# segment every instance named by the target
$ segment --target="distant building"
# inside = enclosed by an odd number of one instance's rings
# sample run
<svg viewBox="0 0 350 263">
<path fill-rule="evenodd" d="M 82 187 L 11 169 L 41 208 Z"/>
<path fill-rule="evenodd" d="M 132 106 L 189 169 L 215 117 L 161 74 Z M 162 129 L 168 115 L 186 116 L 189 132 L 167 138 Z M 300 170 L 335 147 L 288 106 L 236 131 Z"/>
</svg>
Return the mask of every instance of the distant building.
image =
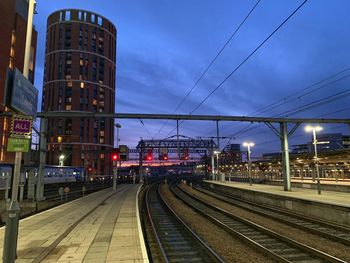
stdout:
<svg viewBox="0 0 350 263">
<path fill-rule="evenodd" d="M 44 85 L 42 103 L 42 112 L 57 111 L 75 111 L 109 113 L 115 113 L 116 55 L 116 28 L 110 21 L 98 14 L 88 11 L 72 9 L 66 9 L 54 12 L 48 17 L 47 26 L 44 78 Z M 92 174 L 103 175 L 109 175 L 113 174 L 110 155 L 114 145 L 114 119 L 48 118 L 48 125 L 49 129 L 47 139 L 48 146 L 47 163 L 51 165 L 59 165 L 59 156 L 64 155 L 64 165 L 86 167 Z"/>
<path fill-rule="evenodd" d="M 310 145 L 308 144 L 297 144 L 299 145 L 294 145 L 293 144 L 291 153 L 294 154 L 302 154 L 309 153 L 310 151 Z"/>
<path fill-rule="evenodd" d="M 281 160 L 282 156 L 282 153 L 280 152 L 275 152 L 271 153 L 264 153 L 262 156 L 262 160 L 265 161 L 276 161 Z"/>
<path fill-rule="evenodd" d="M 317 151 L 320 152 L 339 150 L 350 147 L 350 136 L 341 134 L 342 133 L 320 133 L 318 134 L 317 135 Z M 292 151 L 291 153 L 293 154 L 312 153 L 314 152 L 314 148 L 312 138 L 311 138 L 310 142 L 309 142 L 305 144 L 293 145 Z"/>
<path fill-rule="evenodd" d="M 230 144 L 226 146 L 221 153 L 219 158 L 220 164 L 227 165 L 231 164 L 240 163 L 242 162 L 242 152 L 240 148 L 240 144 Z"/>
<path fill-rule="evenodd" d="M 4 102 L 4 97 L 6 74 L 8 68 L 12 69 L 17 68 L 23 73 L 24 58 L 28 10 L 28 2 L 25 0 L 1 0 L 0 3 L 1 16 L 0 31 L 0 103 Z M 14 153 L 6 152 L 6 147 L 8 138 L 9 122 L 9 118 L 0 117 L 0 163 L 14 163 Z M 33 26 L 33 28 L 30 55 L 29 80 L 34 83 L 35 64 L 37 37 L 37 33 Z M 1 103 L 0 107 L 0 112 L 3 112 L 7 109 Z"/>
</svg>

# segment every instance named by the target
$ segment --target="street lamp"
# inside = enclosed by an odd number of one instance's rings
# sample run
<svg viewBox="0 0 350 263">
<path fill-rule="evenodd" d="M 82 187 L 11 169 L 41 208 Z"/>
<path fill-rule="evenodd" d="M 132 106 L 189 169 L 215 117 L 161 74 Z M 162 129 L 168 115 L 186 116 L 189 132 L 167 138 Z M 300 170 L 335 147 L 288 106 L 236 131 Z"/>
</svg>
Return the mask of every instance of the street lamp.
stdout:
<svg viewBox="0 0 350 263">
<path fill-rule="evenodd" d="M 251 166 L 251 159 L 250 154 L 251 156 L 251 152 L 250 148 L 254 146 L 254 143 L 252 142 L 244 142 L 243 145 L 245 147 L 247 147 L 247 151 L 248 163 L 248 170 L 249 182 L 250 186 L 252 185 L 252 181 Z"/>
<path fill-rule="evenodd" d="M 116 146 L 118 149 L 119 145 L 119 129 L 122 128 L 121 124 L 117 123 L 116 122 L 115 126 L 117 129 L 117 144 Z"/>
<path fill-rule="evenodd" d="M 315 166 L 317 179 L 317 184 L 318 194 L 321 194 L 321 189 L 319 173 L 318 161 L 317 150 L 317 143 L 316 132 L 319 132 L 323 130 L 324 129 L 320 126 L 314 126 L 308 125 L 305 127 L 305 131 L 308 132 L 312 132 L 313 134 L 314 153 Z"/>
<path fill-rule="evenodd" d="M 118 161 L 113 161 L 113 190 L 116 190 L 117 188 L 117 182 L 118 166 Z M 117 129 L 117 142 L 116 147 L 119 148 L 119 130 L 122 126 L 120 125 L 122 124 L 116 123 L 115 126 Z M 114 162 L 116 162 L 116 168 L 114 168 Z"/>
<path fill-rule="evenodd" d="M 62 154 L 59 156 L 59 166 L 64 166 L 64 162 L 65 156 L 66 155 Z"/>
<path fill-rule="evenodd" d="M 213 153 L 216 155 L 217 161 L 217 181 L 219 178 L 219 155 L 221 152 L 217 150 L 216 149 Z"/>
</svg>

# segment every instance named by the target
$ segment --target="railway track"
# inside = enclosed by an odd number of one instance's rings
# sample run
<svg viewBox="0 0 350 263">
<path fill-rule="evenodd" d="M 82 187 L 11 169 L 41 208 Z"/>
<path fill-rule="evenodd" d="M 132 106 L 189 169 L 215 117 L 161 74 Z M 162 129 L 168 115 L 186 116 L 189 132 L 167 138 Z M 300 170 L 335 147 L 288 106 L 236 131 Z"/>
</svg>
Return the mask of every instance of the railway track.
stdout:
<svg viewBox="0 0 350 263">
<path fill-rule="evenodd" d="M 241 239 L 270 257 L 280 262 L 310 262 L 314 263 L 319 262 L 346 262 L 333 256 L 332 256 L 296 241 L 295 241 L 256 224 L 250 221 L 237 216 L 213 205 L 209 204 L 205 201 L 198 198 L 172 184 L 170 188 L 173 193 L 184 202 L 195 210 L 211 220 L 216 224 L 235 236 Z"/>
<path fill-rule="evenodd" d="M 249 201 L 243 200 L 236 197 L 210 190 L 199 187 L 193 187 L 197 190 L 212 197 L 216 198 L 227 203 L 235 206 L 263 216 L 268 217 L 279 222 L 316 234 L 346 245 L 350 245 L 350 229 L 342 226 L 340 226 L 323 221 L 312 218 L 306 217 L 288 212 L 280 209 L 275 208 Z"/>
<path fill-rule="evenodd" d="M 146 207 L 149 221 L 152 227 L 154 237 L 159 248 L 161 256 L 161 261 L 166 262 L 224 262 L 221 258 L 196 235 L 175 213 L 164 201 L 158 189 L 158 184 L 154 184 L 149 187 L 146 193 Z"/>
</svg>

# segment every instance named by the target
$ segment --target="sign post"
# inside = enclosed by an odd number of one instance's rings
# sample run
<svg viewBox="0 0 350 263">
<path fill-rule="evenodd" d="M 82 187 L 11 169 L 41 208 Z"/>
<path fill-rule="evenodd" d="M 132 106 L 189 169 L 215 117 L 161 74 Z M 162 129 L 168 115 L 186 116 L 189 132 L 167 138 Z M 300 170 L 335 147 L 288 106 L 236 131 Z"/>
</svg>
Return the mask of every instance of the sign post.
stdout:
<svg viewBox="0 0 350 263">
<path fill-rule="evenodd" d="M 15 116 L 11 124 L 11 138 L 31 140 L 31 130 L 32 118 L 36 116 L 38 96 L 38 91 L 28 79 L 29 74 L 30 54 L 32 39 L 33 18 L 36 1 L 34 0 L 28 0 L 28 11 L 26 37 L 24 54 L 23 76 L 18 69 L 15 69 L 13 73 L 5 82 L 8 84 L 5 98 L 5 105 L 15 111 L 32 117 L 15 120 Z M 11 202 L 8 211 L 8 217 L 6 223 L 3 250 L 3 263 L 14 263 L 16 258 L 20 209 L 18 202 L 18 190 L 22 153 L 21 149 L 26 150 L 24 147 L 20 149 L 13 145 L 15 147 L 8 147 L 8 151 L 14 150 L 16 152 L 15 157 L 15 165 L 14 169 Z M 29 127 L 30 131 L 26 134 L 25 134 Z M 22 142 L 22 146 L 27 143 Z"/>
</svg>

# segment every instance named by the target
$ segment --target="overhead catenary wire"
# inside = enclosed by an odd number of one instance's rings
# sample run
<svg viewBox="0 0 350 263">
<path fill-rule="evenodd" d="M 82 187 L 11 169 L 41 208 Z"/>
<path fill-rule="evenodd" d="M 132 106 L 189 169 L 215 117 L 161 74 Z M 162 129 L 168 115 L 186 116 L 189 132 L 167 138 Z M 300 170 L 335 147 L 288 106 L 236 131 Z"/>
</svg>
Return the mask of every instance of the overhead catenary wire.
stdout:
<svg viewBox="0 0 350 263">
<path fill-rule="evenodd" d="M 283 112 L 282 113 L 273 115 L 273 117 L 280 117 L 284 115 L 286 117 L 299 113 L 309 110 L 313 108 L 318 107 L 331 102 L 350 96 L 350 89 L 347 89 L 332 95 L 330 95 L 321 99 L 308 103 Z M 229 136 L 236 136 L 257 128 L 264 125 L 259 125 L 254 127 L 250 127 L 251 125 L 250 123 L 243 128 L 237 132 Z M 350 77 L 350 75 L 346 75 L 322 86 L 318 88 L 317 89 L 323 88 L 330 85 L 334 84 L 341 80 L 343 80 L 346 78 Z M 230 126 L 234 125 L 231 122 Z M 228 126 L 227 126 L 223 128 L 228 128 Z"/>
<path fill-rule="evenodd" d="M 274 34 L 278 32 L 280 28 L 281 28 L 308 2 L 308 0 L 304 0 L 287 18 L 285 18 L 283 22 L 267 37 L 243 60 L 238 66 L 236 66 L 234 70 L 230 73 L 220 82 L 218 86 L 216 86 L 199 104 L 189 113 L 191 114 L 197 110 L 199 108 L 206 102 L 208 98 L 212 96 L 226 81 L 236 72 L 257 52 Z"/>
<path fill-rule="evenodd" d="M 299 94 L 316 86 L 339 75 L 345 72 L 350 70 L 350 68 L 345 68 L 338 72 L 306 87 L 299 90 L 287 96 L 282 99 L 268 105 L 264 107 L 249 114 L 248 116 L 257 116 L 257 114 L 261 114 L 275 109 L 285 104 L 299 99 L 327 87 L 347 78 L 350 77 L 350 74 L 341 77 L 325 84 L 319 87 L 317 87 L 307 92 L 300 95 Z M 222 129 L 226 129 L 233 126 L 236 123 L 230 123 L 228 124 L 223 126 Z"/>
<path fill-rule="evenodd" d="M 257 52 L 263 45 L 271 39 L 273 35 L 277 33 L 297 12 L 308 2 L 308 0 L 304 0 L 288 17 L 284 19 L 282 23 L 279 24 L 269 35 L 240 63 L 235 67 L 233 71 L 232 71 L 211 91 L 194 109 L 189 113 L 190 115 L 203 105 L 211 95 L 212 95 L 236 72 Z M 170 131 L 166 137 L 167 137 L 177 128 L 175 127 L 174 129 Z"/>
<path fill-rule="evenodd" d="M 343 111 L 350 110 L 350 107 L 346 107 L 348 108 L 343 108 L 343 109 L 331 112 L 326 113 L 324 114 L 318 115 L 317 118 L 325 117 L 325 116 L 336 113 Z M 265 126 L 261 124 L 257 125 L 259 126 L 252 127 L 248 130 L 247 130 L 243 133 L 253 130 L 260 128 Z M 262 132 L 257 132 L 250 135 L 251 136 L 252 136 L 260 134 Z M 293 138 L 300 137 L 298 136 L 293 136 Z M 236 133 L 235 133 L 236 136 L 240 134 Z M 344 126 L 346 125 L 341 125 Z M 329 128 L 328 130 L 330 130 Z M 302 134 L 301 136 L 303 136 Z"/>
<path fill-rule="evenodd" d="M 150 132 L 142 120 L 143 119 L 139 119 L 140 122 L 143 126 L 146 131 L 151 138 L 152 136 Z"/>
<path fill-rule="evenodd" d="M 195 88 L 209 70 L 220 55 L 242 27 L 247 20 L 256 8 L 260 2 L 262 0 L 258 0 L 250 10 L 235 30 L 221 48 L 211 61 L 191 88 L 176 107 L 172 114 L 176 113 L 176 112 L 182 105 Z M 168 120 L 166 120 L 157 133 L 154 137 L 158 135 L 168 122 Z"/>
</svg>

